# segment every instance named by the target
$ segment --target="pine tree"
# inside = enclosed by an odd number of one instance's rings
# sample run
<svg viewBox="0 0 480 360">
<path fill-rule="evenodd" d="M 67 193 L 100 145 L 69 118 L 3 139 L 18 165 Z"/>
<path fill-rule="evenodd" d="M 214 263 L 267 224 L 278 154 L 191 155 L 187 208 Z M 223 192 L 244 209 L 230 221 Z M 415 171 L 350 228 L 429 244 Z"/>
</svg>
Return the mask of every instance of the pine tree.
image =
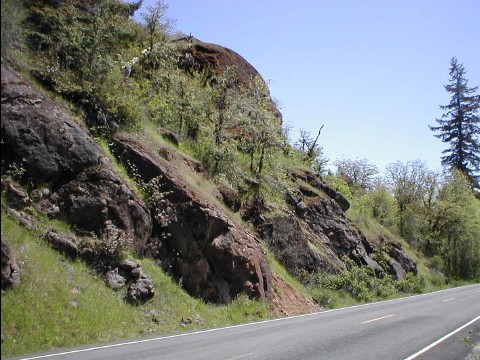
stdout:
<svg viewBox="0 0 480 360">
<path fill-rule="evenodd" d="M 439 107 L 446 112 L 441 118 L 435 120 L 440 126 L 429 126 L 432 131 L 440 133 L 433 136 L 441 139 L 442 141 L 450 144 L 449 148 L 443 151 L 442 164 L 459 170 L 470 180 L 475 187 L 479 187 L 480 173 L 480 143 L 479 139 L 480 129 L 479 125 L 480 121 L 479 111 L 480 107 L 480 96 L 475 94 L 479 86 L 472 88 L 468 87 L 468 81 L 465 77 L 466 72 L 462 64 L 458 63 L 457 59 L 453 57 L 450 63 L 450 80 L 449 84 L 444 86 L 447 91 L 452 95 L 449 105 Z"/>
</svg>

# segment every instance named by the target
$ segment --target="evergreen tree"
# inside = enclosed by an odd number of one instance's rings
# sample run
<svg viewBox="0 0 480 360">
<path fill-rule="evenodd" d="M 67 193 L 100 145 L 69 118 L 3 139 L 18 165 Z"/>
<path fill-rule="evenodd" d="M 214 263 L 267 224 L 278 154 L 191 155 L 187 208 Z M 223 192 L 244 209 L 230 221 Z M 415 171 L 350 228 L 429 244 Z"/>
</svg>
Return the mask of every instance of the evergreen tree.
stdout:
<svg viewBox="0 0 480 360">
<path fill-rule="evenodd" d="M 430 126 L 431 130 L 439 133 L 433 136 L 441 139 L 442 141 L 450 144 L 449 148 L 443 151 L 442 164 L 459 170 L 471 181 L 474 186 L 479 187 L 480 169 L 480 143 L 479 139 L 480 129 L 479 125 L 480 121 L 479 111 L 480 107 L 480 95 L 474 95 L 479 86 L 472 88 L 468 87 L 468 81 L 465 77 L 466 72 L 462 64 L 458 63 L 457 59 L 453 57 L 450 63 L 450 83 L 444 87 L 452 96 L 449 105 L 439 107 L 446 112 L 440 119 L 435 119 L 439 126 Z"/>
</svg>

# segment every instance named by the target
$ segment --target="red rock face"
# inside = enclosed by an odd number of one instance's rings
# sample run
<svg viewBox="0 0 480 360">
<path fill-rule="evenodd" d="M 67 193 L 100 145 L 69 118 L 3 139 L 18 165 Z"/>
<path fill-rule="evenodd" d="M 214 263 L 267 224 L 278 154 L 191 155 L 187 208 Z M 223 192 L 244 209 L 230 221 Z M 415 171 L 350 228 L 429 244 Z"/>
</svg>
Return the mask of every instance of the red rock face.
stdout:
<svg viewBox="0 0 480 360">
<path fill-rule="evenodd" d="M 251 64 L 240 55 L 231 49 L 215 44 L 200 42 L 194 42 L 186 51 L 190 60 L 186 68 L 192 67 L 202 71 L 207 71 L 216 76 L 221 76 L 229 68 L 234 68 L 236 74 L 239 87 L 247 87 L 251 85 L 254 78 L 261 75 Z M 272 100 L 271 103 L 271 108 L 279 122 L 282 123 L 282 115 Z"/>
<path fill-rule="evenodd" d="M 200 42 L 192 44 L 190 52 L 202 70 L 208 70 L 218 76 L 223 74 L 229 67 L 234 67 L 238 76 L 239 83 L 242 85 L 248 85 L 255 76 L 260 75 L 256 69 L 240 55 L 232 50 L 215 44 L 214 44 Z"/>
<path fill-rule="evenodd" d="M 51 186 L 48 193 L 35 204 L 41 211 L 44 207 L 49 216 L 61 218 L 78 229 L 103 235 L 107 223 L 123 231 L 133 239 L 133 246 L 136 251 L 156 259 L 164 268 L 182 280 L 183 285 L 190 294 L 211 302 L 224 303 L 244 292 L 250 297 L 272 300 L 273 309 L 278 315 L 286 306 L 291 313 L 311 310 L 315 307 L 280 278 L 274 280 L 266 255 L 257 236 L 251 233 L 238 221 L 230 219 L 227 211 L 190 187 L 167 159 L 155 154 L 131 136 L 117 136 L 116 141 L 120 154 L 136 166 L 139 174 L 146 182 L 161 175 L 161 190 L 167 195 L 158 203 L 151 205 L 150 211 L 115 171 L 103 152 L 93 141 L 87 130 L 78 124 L 69 112 L 47 95 L 14 71 L 2 65 L 2 166 L 21 161 L 25 171 L 24 180 L 35 187 L 47 183 Z M 221 70 L 231 62 L 241 62 L 245 80 L 257 71 L 237 54 L 217 46 L 210 46 L 210 53 L 199 45 L 195 51 L 205 53 L 205 65 L 211 61 Z M 56 244 L 66 253 L 65 247 L 75 256 L 78 249 L 63 240 Z M 274 286 L 281 289 L 282 297 L 273 291 Z M 138 288 L 134 295 L 144 290 Z M 232 207 L 239 207 L 235 200 Z M 161 214 L 154 212 L 161 209 Z"/>
<path fill-rule="evenodd" d="M 161 175 L 161 191 L 165 194 L 165 198 L 155 204 L 150 210 L 153 214 L 161 212 L 163 216 L 155 219 L 154 231 L 151 237 L 161 239 L 152 251 L 153 257 L 161 260 L 165 268 L 181 279 L 185 288 L 193 295 L 215 303 L 226 303 L 245 290 L 250 296 L 265 299 L 273 299 L 272 274 L 262 247 L 257 237 L 245 230 L 243 226 L 230 220 L 226 212 L 187 185 L 181 176 L 169 162 L 146 149 L 140 142 L 128 135 L 118 135 L 115 140 L 120 154 L 137 168 L 139 174 L 145 182 Z"/>
</svg>

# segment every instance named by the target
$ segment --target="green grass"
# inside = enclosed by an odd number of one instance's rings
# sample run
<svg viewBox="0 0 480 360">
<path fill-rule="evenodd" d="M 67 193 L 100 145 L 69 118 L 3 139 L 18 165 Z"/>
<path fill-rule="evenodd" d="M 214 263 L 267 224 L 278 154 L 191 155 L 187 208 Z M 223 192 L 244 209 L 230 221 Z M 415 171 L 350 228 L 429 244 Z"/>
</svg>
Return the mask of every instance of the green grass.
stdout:
<svg viewBox="0 0 480 360">
<path fill-rule="evenodd" d="M 328 309 L 341 308 L 356 305 L 360 303 L 360 302 L 352 297 L 348 292 L 344 291 L 333 290 L 319 287 L 316 287 L 311 290 L 311 295 L 314 300 L 320 305 Z"/>
<path fill-rule="evenodd" d="M 126 182 L 129 186 L 137 195 L 141 196 L 141 192 L 135 181 L 130 177 L 126 168 L 123 164 L 117 161 L 117 160 L 111 151 L 109 145 L 106 140 L 98 137 L 95 140 L 102 150 L 112 163 L 116 171 Z"/>
<path fill-rule="evenodd" d="M 80 260 L 72 261 L 65 258 L 59 253 L 51 249 L 37 233 L 26 230 L 14 220 L 2 213 L 1 229 L 8 241 L 18 263 L 22 265 L 21 276 L 21 284 L 2 293 L 1 304 L 1 325 L 2 339 L 1 356 L 11 356 L 87 344 L 95 344 L 141 337 L 148 335 L 166 334 L 222 326 L 258 320 L 271 317 L 267 303 L 250 300 L 243 296 L 225 306 L 212 305 L 191 297 L 170 277 L 151 261 L 146 259 L 141 260 L 143 269 L 155 282 L 157 293 L 152 300 L 142 305 L 134 306 L 125 302 L 121 291 L 117 292 L 108 288 L 100 276 Z M 183 324 L 182 319 L 192 319 L 192 324 Z"/>
</svg>

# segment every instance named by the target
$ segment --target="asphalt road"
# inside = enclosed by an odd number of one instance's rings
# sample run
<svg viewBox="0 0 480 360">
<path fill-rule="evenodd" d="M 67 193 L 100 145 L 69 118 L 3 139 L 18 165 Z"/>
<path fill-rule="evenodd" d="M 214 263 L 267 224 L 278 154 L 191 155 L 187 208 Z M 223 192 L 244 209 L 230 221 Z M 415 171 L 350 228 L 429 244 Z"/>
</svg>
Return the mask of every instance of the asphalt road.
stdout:
<svg viewBox="0 0 480 360">
<path fill-rule="evenodd" d="M 330 359 L 334 360 L 353 359 L 357 360 L 436 359 L 441 355 L 450 360 L 463 359 L 472 345 L 466 337 L 480 329 L 480 284 L 432 293 L 305 315 L 217 329 L 152 338 L 141 339 L 128 342 L 66 350 L 53 353 L 21 357 L 16 359 L 41 359 L 62 360 L 83 359 L 111 360 L 143 359 L 207 360 L 268 359 Z"/>
</svg>

